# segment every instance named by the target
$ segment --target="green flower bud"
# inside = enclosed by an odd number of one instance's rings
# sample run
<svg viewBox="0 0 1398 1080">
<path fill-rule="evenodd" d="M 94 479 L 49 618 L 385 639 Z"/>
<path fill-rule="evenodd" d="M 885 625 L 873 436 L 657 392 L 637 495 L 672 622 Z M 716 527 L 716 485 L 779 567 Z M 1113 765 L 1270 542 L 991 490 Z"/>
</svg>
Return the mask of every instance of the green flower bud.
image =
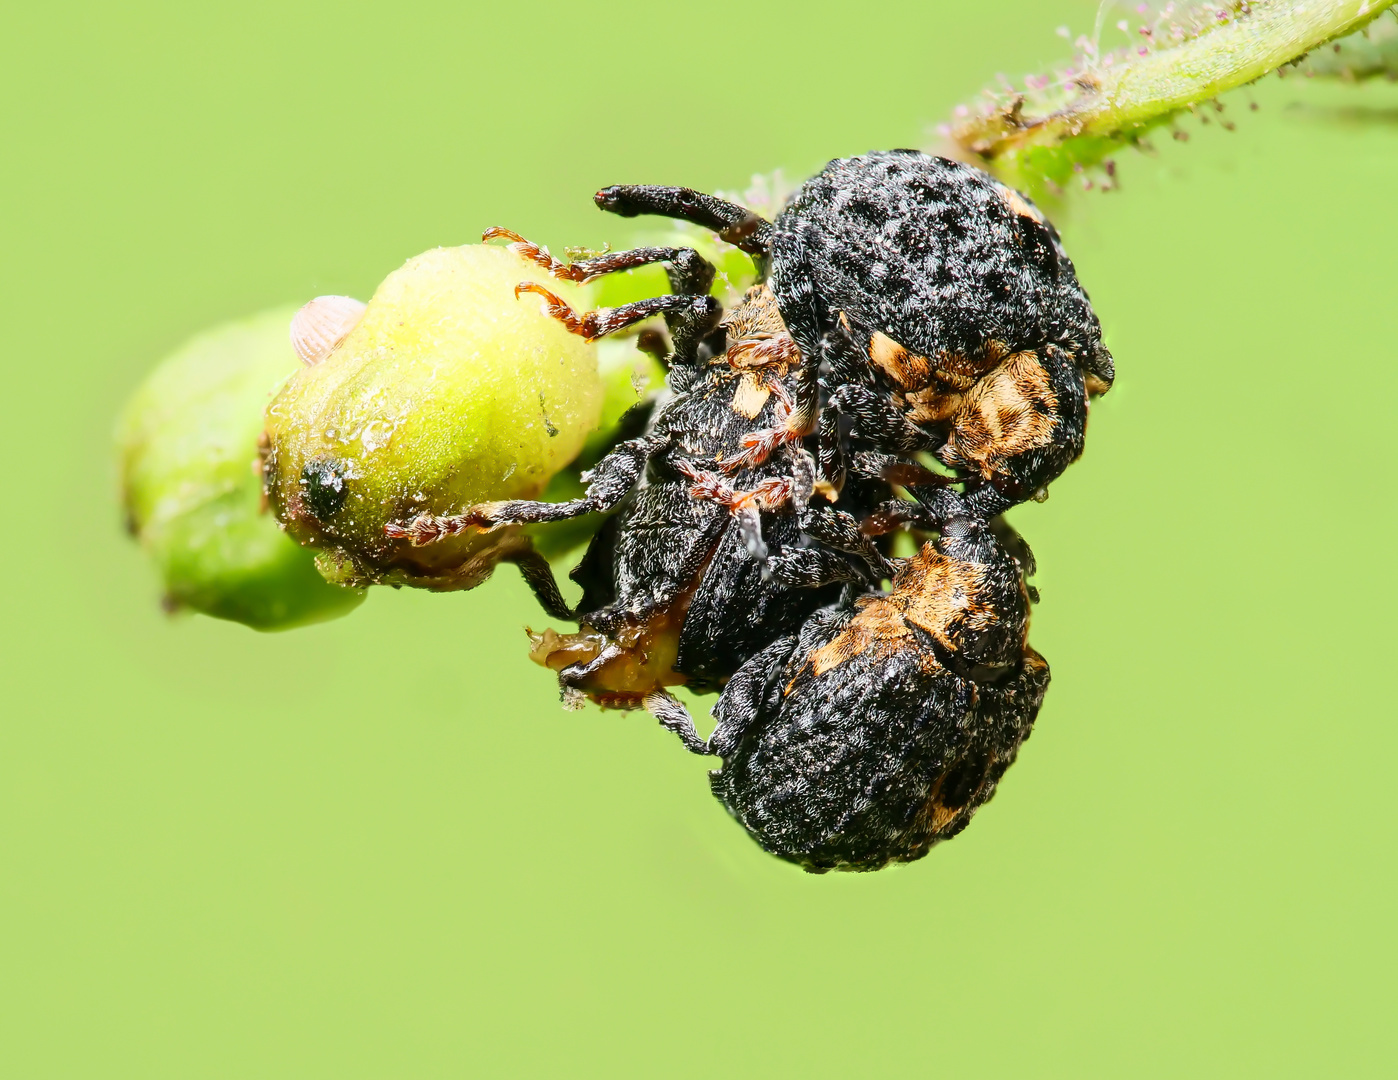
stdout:
<svg viewBox="0 0 1398 1080">
<path fill-rule="evenodd" d="M 312 555 L 287 538 L 262 504 L 261 485 L 255 472 L 264 409 L 272 394 L 300 365 L 286 334 L 293 309 L 270 312 L 200 334 L 158 366 L 134 393 L 117 425 L 123 498 L 129 528 L 161 568 L 168 607 L 190 609 L 264 630 L 277 630 L 343 615 L 363 600 L 363 592 L 327 584 L 314 568 Z"/>
<path fill-rule="evenodd" d="M 477 502 L 538 497 L 555 474 L 575 459 L 598 422 L 604 400 L 595 348 L 543 313 L 539 296 L 514 293 L 519 281 L 536 280 L 580 311 L 589 308 L 589 291 L 544 277 L 540 269 L 504 248 L 473 245 L 425 252 L 387 277 L 362 313 L 343 298 L 312 302 L 298 317 L 298 346 L 310 363 L 292 378 L 267 410 L 265 485 L 273 509 L 292 537 L 323 552 L 316 562 L 325 576 L 343 582 L 404 584 L 437 589 L 471 588 L 487 577 L 499 559 L 522 550 L 529 542 L 518 527 L 468 533 L 422 547 L 385 535 L 385 526 L 424 514 L 449 515 Z"/>
</svg>

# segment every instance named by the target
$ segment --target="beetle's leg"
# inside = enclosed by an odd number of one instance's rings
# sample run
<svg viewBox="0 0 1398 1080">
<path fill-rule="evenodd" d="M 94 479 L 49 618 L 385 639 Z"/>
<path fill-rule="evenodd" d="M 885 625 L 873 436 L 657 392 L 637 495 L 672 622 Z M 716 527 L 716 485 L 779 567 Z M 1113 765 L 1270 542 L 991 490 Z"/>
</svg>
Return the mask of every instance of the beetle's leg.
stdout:
<svg viewBox="0 0 1398 1080">
<path fill-rule="evenodd" d="M 1026 539 L 1002 516 L 997 516 L 987 523 L 1001 545 L 1019 566 L 1023 577 L 1027 578 L 1035 576 L 1037 572 L 1037 562 L 1031 547 Z"/>
<path fill-rule="evenodd" d="M 653 215 L 683 220 L 715 232 L 719 238 L 756 258 L 765 260 L 770 247 L 771 224 L 748 209 L 704 193 L 681 187 L 650 185 L 616 185 L 599 190 L 593 199 L 600 209 L 626 217 Z"/>
<path fill-rule="evenodd" d="M 787 548 L 767 559 L 765 566 L 772 578 L 787 588 L 816 588 L 835 583 L 867 585 L 868 577 L 859 572 L 841 554 L 818 547 L 805 548 Z"/>
<path fill-rule="evenodd" d="M 667 365 L 671 350 L 664 334 L 657 329 L 648 327 L 640 331 L 635 340 L 635 346 L 638 351 L 650 356 L 658 363 Z"/>
<path fill-rule="evenodd" d="M 650 459 L 669 447 L 669 438 L 662 436 L 650 436 L 621 442 L 583 476 L 588 485 L 584 498 L 558 503 L 517 500 L 476 504 L 459 515 L 441 516 L 421 515 L 406 523 L 391 523 L 384 528 L 388 537 L 409 539 L 414 546 L 421 546 L 475 528 L 485 530 L 508 524 L 527 524 L 562 521 L 589 513 L 609 511 L 619 504 L 636 484 Z"/>
<path fill-rule="evenodd" d="M 512 241 L 508 246 L 510 250 L 544 269 L 554 278 L 580 283 L 589 283 L 605 275 L 656 263 L 666 263 L 673 293 L 704 294 L 708 292 L 716 273 L 715 268 L 692 248 L 662 247 L 643 247 L 622 251 L 608 252 L 585 259 L 567 262 L 554 258 L 546 248 L 529 241 L 513 231 L 493 226 L 484 232 L 483 241 L 502 238 Z"/>
<path fill-rule="evenodd" d="M 756 430 L 744 436 L 741 441 L 743 449 L 737 454 L 722 461 L 723 468 L 731 472 L 758 466 L 764 462 L 780 447 L 799 440 L 815 431 L 818 417 L 819 393 L 814 364 L 804 363 L 792 374 L 797 384 L 794 397 L 780 382 L 769 383 L 777 400 L 774 419 L 780 420 L 775 426 Z"/>
<path fill-rule="evenodd" d="M 667 366 L 679 364 L 695 367 L 699 361 L 698 351 L 701 343 L 718 328 L 723 312 L 721 304 L 715 299 L 706 295 L 701 299 L 710 302 L 704 305 L 698 304 L 677 314 L 665 316 L 671 335 L 673 350 Z"/>
<path fill-rule="evenodd" d="M 1005 563 L 1015 567 L 1013 577 L 1018 581 L 1020 577 L 1019 566 L 1000 544 L 992 528 L 974 505 L 972 499 L 946 487 L 909 489 L 917 501 L 895 500 L 883 504 L 860 525 L 866 535 L 877 535 L 908 525 L 940 533 L 936 543 L 937 549 L 950 557 L 973 564 Z"/>
<path fill-rule="evenodd" d="M 1030 602 L 1036 604 L 1040 602 L 1039 589 L 1028 581 L 1037 573 L 1037 563 L 1031 547 L 1025 538 L 1001 515 L 990 520 L 988 524 L 1001 546 L 1016 564 Z"/>
<path fill-rule="evenodd" d="M 736 750 L 746 732 L 765 709 L 775 683 L 798 643 L 795 634 L 777 640 L 747 661 L 729 680 L 712 712 L 717 722 L 708 742 L 709 752 L 725 757 Z"/>
<path fill-rule="evenodd" d="M 876 473 L 868 470 L 869 458 L 856 454 L 852 463 L 846 444 L 852 439 L 867 442 L 905 454 L 935 449 L 943 440 L 922 430 L 910 421 L 884 397 L 871 388 L 857 383 L 846 383 L 836 388 L 819 417 L 819 462 L 821 479 L 837 490 L 843 485 L 846 473 L 852 467 L 866 475 L 876 475 L 895 483 L 921 482 L 925 483 L 956 482 L 952 477 L 943 481 L 931 470 L 915 473 L 909 469 L 895 470 L 900 475 L 883 475 L 888 467 L 905 464 L 886 454 Z"/>
<path fill-rule="evenodd" d="M 698 469 L 686 462 L 680 462 L 677 469 L 691 481 L 690 494 L 695 499 L 717 502 L 728 509 L 737 522 L 745 549 L 750 557 L 762 567 L 763 576 L 767 578 L 768 549 L 762 537 L 760 512 L 764 509 L 775 510 L 803 496 L 809 498 L 809 488 L 802 494 L 800 477 L 775 477 L 764 480 L 752 489 L 740 490 L 718 473 Z"/>
<path fill-rule="evenodd" d="M 860 451 L 851 455 L 850 471 L 860 476 L 881 479 L 889 483 L 908 488 L 915 487 L 934 487 L 963 482 L 960 476 L 937 472 L 912 459 L 871 451 Z"/>
<path fill-rule="evenodd" d="M 827 408 L 821 411 L 818 432 L 818 456 L 819 476 L 828 489 L 837 493 L 842 489 L 847 471 L 845 449 L 851 426 L 850 422 L 837 408 Z"/>
<path fill-rule="evenodd" d="M 656 263 L 664 263 L 673 295 L 707 296 L 716 274 L 714 266 L 693 249 L 673 247 L 643 247 L 625 251 L 605 253 L 588 259 L 566 262 L 553 257 L 546 248 L 531 242 L 509 230 L 493 226 L 482 235 L 484 240 L 503 238 L 511 240 L 509 249 L 540 266 L 555 278 L 582 283 L 591 282 L 605 275 Z M 719 316 L 708 304 L 695 309 L 682 306 L 651 313 L 663 314 L 675 345 L 675 353 L 681 361 L 689 360 L 700 340 L 716 327 Z M 569 329 L 578 332 L 587 319 L 562 310 L 567 307 L 546 291 L 536 288 L 528 289 L 550 299 L 549 313 L 565 322 Z M 583 332 L 589 339 L 613 331 L 609 329 L 594 333 Z"/>
<path fill-rule="evenodd" d="M 506 556 L 500 561 L 513 563 L 518 567 L 523 578 L 546 613 L 553 618 L 568 621 L 575 621 L 577 613 L 563 598 L 550 564 L 541 554 L 531 547 L 524 551 Z"/>
<path fill-rule="evenodd" d="M 882 395 L 871 388 L 856 384 L 847 384 L 839 387 L 831 396 L 827 408 L 847 417 L 851 423 L 849 437 L 869 442 L 899 453 L 914 453 L 937 448 L 944 440 L 922 430 L 910 421 Z"/>
<path fill-rule="evenodd" d="M 828 389 L 833 387 L 829 401 L 819 416 L 819 458 L 821 479 L 838 491 L 842 487 L 848 466 L 849 442 L 852 438 L 878 442 L 892 432 L 893 448 L 908 452 L 908 447 L 927 448 L 936 444 L 903 418 L 892 406 L 867 387 L 869 360 L 868 351 L 859 345 L 858 338 L 869 340 L 870 332 L 843 312 L 839 312 L 836 327 L 820 336 L 817 353 L 820 359 L 821 384 Z M 875 475 L 864 469 L 865 475 Z"/>
<path fill-rule="evenodd" d="M 833 384 L 837 386 L 862 381 L 867 377 L 870 361 L 867 345 L 874 333 L 862 323 L 852 318 L 842 310 L 838 315 L 835 327 L 822 336 L 820 344 L 822 363 L 828 370 Z"/>
<path fill-rule="evenodd" d="M 923 488 L 915 485 L 908 490 L 915 496 L 913 500 L 895 499 L 882 504 L 860 524 L 860 530 L 867 536 L 882 535 L 910 525 L 928 531 L 938 531 L 949 521 L 955 518 L 979 518 L 968 498 L 946 487 Z"/>
<path fill-rule="evenodd" d="M 989 518 L 1002 514 L 1016 505 L 1019 500 L 1008 497 L 991 482 L 982 482 L 967 494 L 967 503 L 980 516 Z"/>
<path fill-rule="evenodd" d="M 672 294 L 643 300 L 613 308 L 601 308 L 579 315 L 560 297 L 534 282 L 521 282 L 515 289 L 516 296 L 526 292 L 544 297 L 543 313 L 562 323 L 570 332 L 591 341 L 615 332 L 655 315 L 673 316 L 716 326 L 723 311 L 718 299 L 705 295 Z"/>
<path fill-rule="evenodd" d="M 692 717 L 684 705 L 664 688 L 657 688 L 644 696 L 643 705 L 659 722 L 663 727 L 677 735 L 690 752 L 700 755 L 711 754 L 706 741 L 699 736 Z"/>
<path fill-rule="evenodd" d="M 817 352 L 820 369 L 826 373 L 820 380 L 822 386 L 838 388 L 860 383 L 866 378 L 867 361 L 855 342 L 850 319 L 841 311 L 836 328 L 820 336 Z M 842 488 L 846 476 L 848 443 L 853 433 L 854 424 L 851 418 L 842 412 L 837 403 L 820 411 L 818 449 L 821 479 L 837 492 Z M 807 322 L 815 318 L 810 297 L 805 296 Z"/>
<path fill-rule="evenodd" d="M 798 511 L 804 510 L 810 503 L 815 493 L 818 474 L 815 459 L 800 444 L 787 446 L 787 455 L 791 468 L 791 501 Z"/>
<path fill-rule="evenodd" d="M 759 564 L 764 580 L 772 575 L 768 563 L 769 550 L 762 536 L 760 512 L 764 510 L 775 510 L 789 504 L 802 513 L 811 501 L 815 479 L 815 465 L 809 454 L 799 448 L 790 452 L 791 475 L 767 478 L 751 489 L 739 490 L 726 478 L 717 473 L 698 469 L 686 462 L 679 463 L 679 471 L 693 482 L 689 492 L 693 498 L 718 502 L 729 510 L 738 525 L 740 537 L 748 556 Z"/>
<path fill-rule="evenodd" d="M 803 532 L 828 547 L 857 557 L 868 569 L 869 575 L 875 581 L 893 577 L 894 567 L 887 558 L 861 529 L 861 523 L 849 514 L 827 506 L 805 508 L 798 519 Z"/>
</svg>

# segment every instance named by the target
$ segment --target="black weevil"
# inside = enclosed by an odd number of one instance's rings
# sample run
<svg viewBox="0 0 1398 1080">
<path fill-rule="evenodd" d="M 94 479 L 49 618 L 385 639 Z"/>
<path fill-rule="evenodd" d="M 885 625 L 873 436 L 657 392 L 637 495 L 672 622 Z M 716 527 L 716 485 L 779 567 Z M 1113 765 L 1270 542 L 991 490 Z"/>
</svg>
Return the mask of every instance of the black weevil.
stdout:
<svg viewBox="0 0 1398 1080">
<path fill-rule="evenodd" d="M 713 791 L 765 850 L 812 870 L 871 870 L 920 858 L 936 843 L 956 835 L 987 800 L 1028 736 L 1049 682 L 1048 664 L 1027 644 L 1028 599 L 1021 568 L 987 524 L 955 493 L 940 490 L 918 509 L 916 522 L 940 534 L 898 565 L 890 591 L 853 596 L 813 614 L 796 634 L 779 639 L 745 664 L 728 683 L 714 709 L 718 724 L 701 752 L 722 756 L 723 766 L 710 774 Z M 693 750 L 698 736 L 688 732 L 684 742 Z"/>
</svg>

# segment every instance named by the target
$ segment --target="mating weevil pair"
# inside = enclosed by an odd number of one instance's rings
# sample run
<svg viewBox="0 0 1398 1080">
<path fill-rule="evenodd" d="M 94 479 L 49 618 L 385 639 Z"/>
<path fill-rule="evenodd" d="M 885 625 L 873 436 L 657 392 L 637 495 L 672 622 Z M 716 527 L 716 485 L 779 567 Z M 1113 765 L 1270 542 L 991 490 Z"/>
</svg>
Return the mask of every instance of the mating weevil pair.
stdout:
<svg viewBox="0 0 1398 1080">
<path fill-rule="evenodd" d="M 868 869 L 915 858 L 965 826 L 1027 737 L 1048 683 L 1048 666 L 1027 644 L 1029 554 L 997 515 L 1044 490 L 1082 451 L 1089 398 L 1110 388 L 1114 371 L 1096 318 L 1054 230 L 1024 198 L 973 168 L 909 150 L 835 160 L 799 190 L 772 223 L 732 203 L 679 187 L 604 188 L 596 204 L 620 215 L 658 214 L 700 225 L 752 255 L 763 280 L 727 315 L 709 292 L 715 270 L 692 249 L 650 247 L 564 264 L 511 232 L 491 230 L 555 277 L 576 281 L 660 261 L 667 268 L 672 294 L 578 315 L 539 283 L 521 283 L 574 332 L 595 339 L 660 314 L 670 330 L 668 390 L 644 435 L 617 445 L 593 470 L 585 497 L 562 504 L 521 501 L 478 505 L 450 518 L 417 518 L 389 529 L 420 544 L 470 528 L 550 521 L 615 509 L 572 576 L 584 589 L 578 611 L 569 610 L 551 576 L 534 571 L 529 582 L 550 615 L 579 621 L 579 633 L 536 635 L 533 657 L 557 671 L 566 696 L 586 695 L 606 707 L 647 708 L 694 752 L 721 756 L 713 791 L 765 849 L 813 870 Z M 721 691 L 712 737 L 704 741 L 667 685 Z M 891 559 L 888 535 L 907 526 L 934 534 L 911 559 Z M 946 471 L 929 469 L 918 454 L 932 454 Z"/>
</svg>

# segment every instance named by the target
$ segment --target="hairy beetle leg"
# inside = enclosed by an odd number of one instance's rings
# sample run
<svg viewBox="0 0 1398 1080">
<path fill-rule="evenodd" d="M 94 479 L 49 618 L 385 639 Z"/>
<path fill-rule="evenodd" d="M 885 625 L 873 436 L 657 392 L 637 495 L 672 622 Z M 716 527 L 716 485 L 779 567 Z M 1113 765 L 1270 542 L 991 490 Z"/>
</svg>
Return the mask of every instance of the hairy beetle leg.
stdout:
<svg viewBox="0 0 1398 1080">
<path fill-rule="evenodd" d="M 768 548 L 762 537 L 760 512 L 764 509 L 774 510 L 793 502 L 798 492 L 798 481 L 792 477 L 768 478 L 752 489 L 740 490 L 724 477 L 716 473 L 697 469 L 685 461 L 678 464 L 679 472 L 692 481 L 690 493 L 694 499 L 716 502 L 727 508 L 737 521 L 744 547 L 750 557 L 762 567 L 764 577 L 769 577 Z"/>
<path fill-rule="evenodd" d="M 739 490 L 726 478 L 716 473 L 698 469 L 686 462 L 679 462 L 678 469 L 691 483 L 690 494 L 696 499 L 717 502 L 736 513 L 749 508 L 774 510 L 792 502 L 797 482 L 791 477 L 768 478 L 752 489 Z"/>
<path fill-rule="evenodd" d="M 469 508 L 461 514 L 446 516 L 420 515 L 407 522 L 393 522 L 385 526 L 385 535 L 391 538 L 406 539 L 414 546 L 423 546 L 474 528 L 486 531 L 508 524 L 534 524 L 563 521 L 590 513 L 605 512 L 617 506 L 636 484 L 650 459 L 668 449 L 671 440 L 664 436 L 648 436 L 619 443 L 582 478 L 589 484 L 584 498 L 559 503 L 519 500 L 482 503 Z"/>
<path fill-rule="evenodd" d="M 675 734 L 690 752 L 700 755 L 711 755 L 707 742 L 699 736 L 692 717 L 684 705 L 665 689 L 657 689 L 645 694 L 642 705 L 664 727 Z"/>
<path fill-rule="evenodd" d="M 756 258 L 765 259 L 770 249 L 772 224 L 746 208 L 708 194 L 681 187 L 650 185 L 613 185 L 597 192 L 593 199 L 600 209 L 626 218 L 646 214 L 687 221 L 716 233 L 719 238 Z"/>
<path fill-rule="evenodd" d="M 830 507 L 810 507 L 801 512 L 799 520 L 802 530 L 821 544 L 859 559 L 867 569 L 870 577 L 874 582 L 893 577 L 895 570 L 894 565 L 863 531 L 862 524 L 849 514 Z"/>
<path fill-rule="evenodd" d="M 777 399 L 776 415 L 781 421 L 778 425 L 749 433 L 742 438 L 743 451 L 720 462 L 726 470 L 732 472 L 761 465 L 781 446 L 798 441 L 815 432 L 818 420 L 818 389 L 813 376 L 801 374 L 795 397 L 779 382 L 769 383 L 770 388 Z"/>
<path fill-rule="evenodd" d="M 962 482 L 963 478 L 957 475 L 937 472 L 915 461 L 894 455 L 870 451 L 859 451 L 851 455 L 850 470 L 864 477 L 876 477 L 905 488 L 916 486 L 930 487 L 943 486 Z"/>
<path fill-rule="evenodd" d="M 505 555 L 500 561 L 514 563 L 518 568 L 522 577 L 545 612 L 553 618 L 569 621 L 576 621 L 577 613 L 564 599 L 550 565 L 544 557 L 532 547 L 532 543 L 525 550 Z"/>
<path fill-rule="evenodd" d="M 722 311 L 719 301 L 707 295 L 671 294 L 639 301 L 614 308 L 602 308 L 579 315 L 562 299 L 541 285 L 525 281 L 515 287 L 516 298 L 523 293 L 532 293 L 544 298 L 543 313 L 562 323 L 568 331 L 591 342 L 656 315 L 675 316 L 717 320 Z"/>
<path fill-rule="evenodd" d="M 547 247 L 536 244 L 510 230 L 493 226 L 483 233 L 483 240 L 510 239 L 509 250 L 541 267 L 554 278 L 579 283 L 589 283 L 609 274 L 658 263 L 666 263 L 673 292 L 677 294 L 706 294 L 716 274 L 716 269 L 693 248 L 661 247 L 651 246 L 616 252 L 605 252 L 586 259 L 565 262 L 552 256 Z"/>
</svg>

